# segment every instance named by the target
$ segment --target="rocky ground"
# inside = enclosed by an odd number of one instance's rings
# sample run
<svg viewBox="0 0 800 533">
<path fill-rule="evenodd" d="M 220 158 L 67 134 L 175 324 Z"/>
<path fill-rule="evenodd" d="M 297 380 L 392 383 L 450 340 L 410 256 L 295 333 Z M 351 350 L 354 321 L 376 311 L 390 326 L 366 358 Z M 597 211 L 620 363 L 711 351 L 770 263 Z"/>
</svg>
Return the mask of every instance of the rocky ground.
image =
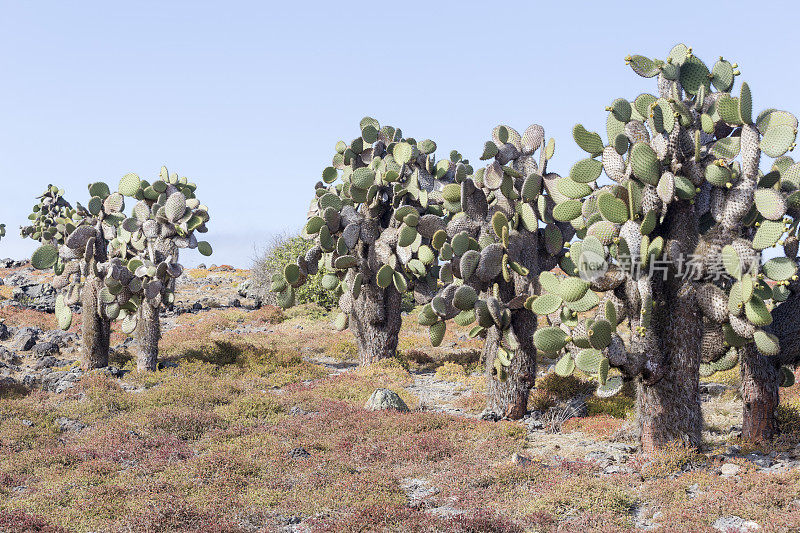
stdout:
<svg viewBox="0 0 800 533">
<path fill-rule="evenodd" d="M 94 525 L 113 524 L 112 530 L 177 531 L 443 530 L 474 531 L 569 531 L 582 529 L 674 531 L 691 522 L 693 531 L 800 531 L 800 445 L 791 429 L 774 447 L 757 449 L 738 443 L 741 421 L 735 372 L 701 384 L 706 427 L 703 454 L 677 449 L 660 457 L 642 457 L 630 436 L 630 397 L 601 402 L 591 396 L 584 381 L 559 382 L 544 363 L 526 418 L 518 422 L 482 420 L 483 378 L 478 370 L 479 345 L 456 328 L 436 350 L 427 345 L 426 333 L 405 320 L 400 346 L 403 360 L 371 369 L 358 369 L 350 333 L 332 333 L 324 311 L 307 307 L 285 315 L 274 309 L 259 309 L 239 289 L 248 272 L 224 266 L 188 270 L 178 282 L 176 305 L 162 315 L 164 370 L 147 377 L 132 370 L 129 339 L 114 332 L 112 366 L 86 376 L 78 365 L 78 330 L 56 331 L 51 311 L 54 296 L 45 277 L 24 263 L 0 260 L 0 391 L 10 398 L 0 412 L 0 446 L 19 454 L 42 447 L 72 445 L 78 450 L 95 449 L 117 425 L 136 434 L 169 437 L 189 430 L 185 462 L 193 462 L 246 436 L 250 441 L 272 435 L 280 456 L 255 459 L 258 473 L 239 473 L 238 463 L 221 469 L 227 480 L 207 479 L 193 467 L 181 475 L 198 477 L 212 489 L 233 491 L 226 500 L 194 502 L 190 492 L 181 495 L 191 520 L 170 515 L 167 525 L 136 529 L 127 519 L 77 511 L 86 476 L 71 480 L 71 489 L 80 492 L 60 511 L 42 500 L 59 469 L 28 457 L 29 466 L 0 462 L 0 531 L 10 518 L 23 516 L 72 531 L 102 531 Z M 342 468 L 372 488 L 352 488 L 343 480 L 339 496 L 319 494 L 307 468 L 315 466 L 323 477 Z M 365 415 L 364 402 L 377 389 L 385 389 L 410 408 L 411 414 Z M 153 430 L 154 421 L 137 418 L 152 409 L 176 409 L 168 414 L 173 424 Z M 114 467 L 97 481 L 104 490 L 130 488 Z M 776 490 L 772 500 L 738 505 L 736 499 Z M 170 487 L 175 473 L 158 465 L 157 472 Z M 201 529 L 215 520 L 229 525 L 218 529 Z M 109 410 L 110 398 L 127 406 Z M 235 494 L 250 494 L 249 503 L 239 502 Z M 417 450 L 399 462 L 391 456 Z M 800 395 L 795 389 L 786 396 L 791 402 Z M 50 434 L 56 434 L 62 445 L 50 443 Z M 47 408 L 28 405 L 32 398 Z M 310 463 L 298 470 L 293 463 Z"/>
</svg>

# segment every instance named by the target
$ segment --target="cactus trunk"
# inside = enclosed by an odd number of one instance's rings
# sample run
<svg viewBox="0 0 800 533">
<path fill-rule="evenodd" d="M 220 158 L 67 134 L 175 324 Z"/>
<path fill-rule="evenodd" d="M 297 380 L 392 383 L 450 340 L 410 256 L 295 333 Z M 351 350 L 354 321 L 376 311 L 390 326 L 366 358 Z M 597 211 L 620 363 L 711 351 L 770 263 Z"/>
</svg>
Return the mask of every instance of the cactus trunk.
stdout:
<svg viewBox="0 0 800 533">
<path fill-rule="evenodd" d="M 742 384 L 743 415 L 742 434 L 743 439 L 755 443 L 762 443 L 770 440 L 778 433 L 776 410 L 779 400 L 780 373 L 779 368 L 771 358 L 763 355 L 752 345 L 748 345 L 739 351 L 742 355 L 740 359 Z"/>
<path fill-rule="evenodd" d="M 362 286 L 358 299 L 354 300 L 350 322 L 350 327 L 356 338 L 360 366 L 364 366 L 386 358 L 394 357 L 396 353 L 401 322 L 401 294 L 392 286 L 383 290 L 371 283 Z"/>
<path fill-rule="evenodd" d="M 152 371 L 156 370 L 158 359 L 158 345 L 160 338 L 160 325 L 159 321 L 158 308 L 151 305 L 145 301 L 140 305 L 139 316 L 139 322 L 137 330 L 137 368 L 141 371 Z"/>
<path fill-rule="evenodd" d="M 90 276 L 86 281 L 83 288 L 82 297 L 82 365 L 86 370 L 108 366 L 110 339 L 110 321 L 100 316 L 98 306 L 98 294 L 102 286 L 102 282 L 98 277 Z"/>
<path fill-rule="evenodd" d="M 516 421 L 523 418 L 527 411 L 528 400 L 530 391 L 534 384 L 536 373 L 536 350 L 532 341 L 532 334 L 536 327 L 536 319 L 535 315 L 528 313 L 515 314 L 513 324 L 515 331 L 525 331 L 520 340 L 520 347 L 515 353 L 507 370 L 507 377 L 505 381 L 501 381 L 493 374 L 494 362 L 500 342 L 500 331 L 495 327 L 489 328 L 483 350 L 483 359 L 485 363 L 487 386 L 487 410 Z"/>
<path fill-rule="evenodd" d="M 692 280 L 684 276 L 678 276 L 672 268 L 666 279 L 657 283 L 654 292 L 654 301 L 660 303 L 654 307 L 651 327 L 661 353 L 649 354 L 649 359 L 657 365 L 648 365 L 650 371 L 655 370 L 656 378 L 646 372 L 639 382 L 637 397 L 638 420 L 643 451 L 652 451 L 678 442 L 694 447 L 699 446 L 702 426 L 702 417 L 699 393 L 699 369 L 703 328 L 702 315 L 697 304 Z M 698 241 L 698 229 L 693 207 L 687 203 L 675 203 L 665 221 L 666 225 L 667 249 L 686 256 L 694 250 Z"/>
</svg>

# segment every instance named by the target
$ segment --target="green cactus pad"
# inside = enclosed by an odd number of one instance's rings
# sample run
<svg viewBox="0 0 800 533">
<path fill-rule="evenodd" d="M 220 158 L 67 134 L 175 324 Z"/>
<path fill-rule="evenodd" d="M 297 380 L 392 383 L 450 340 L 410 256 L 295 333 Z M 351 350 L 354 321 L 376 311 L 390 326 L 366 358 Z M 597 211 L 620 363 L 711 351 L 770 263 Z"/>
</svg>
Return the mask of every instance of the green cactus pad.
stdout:
<svg viewBox="0 0 800 533">
<path fill-rule="evenodd" d="M 580 124 L 576 124 L 573 129 L 573 138 L 581 149 L 593 155 L 597 155 L 603 151 L 604 146 L 600 135 L 595 132 L 589 132 Z"/>
<path fill-rule="evenodd" d="M 575 357 L 575 365 L 584 372 L 592 374 L 597 373 L 599 369 L 601 360 L 604 359 L 603 355 L 598 349 L 582 349 Z"/>
<path fill-rule="evenodd" d="M 631 156 L 632 168 L 635 176 L 645 183 L 655 186 L 659 181 L 661 176 L 659 163 L 656 153 L 649 144 L 641 142 L 636 142 L 631 149 Z"/>
<path fill-rule="evenodd" d="M 283 271 L 283 275 L 289 285 L 296 286 L 299 281 L 300 281 L 301 275 L 300 269 L 298 265 L 293 263 L 290 263 L 285 266 Z"/>
<path fill-rule="evenodd" d="M 546 328 L 539 329 L 535 332 L 533 338 L 536 348 L 547 353 L 552 353 L 559 352 L 566 345 L 568 337 L 567 333 L 557 327 L 544 327 Z"/>
<path fill-rule="evenodd" d="M 593 190 L 592 187 L 587 184 L 577 182 L 568 177 L 557 179 L 557 191 L 569 198 L 576 199 L 582 198 L 591 194 Z"/>
<path fill-rule="evenodd" d="M 416 228 L 403 224 L 400 229 L 398 242 L 398 246 L 402 247 L 409 246 L 414 242 L 417 237 L 417 232 Z"/>
<path fill-rule="evenodd" d="M 607 246 L 612 244 L 614 239 L 619 236 L 619 226 L 611 222 L 604 220 L 596 222 L 589 227 L 587 234 L 598 238 L 602 244 Z"/>
<path fill-rule="evenodd" d="M 628 220 L 628 208 L 624 201 L 621 200 L 609 192 L 602 192 L 597 199 L 597 205 L 600 212 L 605 219 L 616 224 L 622 224 Z"/>
<path fill-rule="evenodd" d="M 609 321 L 603 319 L 599 319 L 594 321 L 588 331 L 591 345 L 597 349 L 602 349 L 608 347 L 611 342 L 611 336 L 614 330 L 614 328 Z"/>
<path fill-rule="evenodd" d="M 797 273 L 797 268 L 795 260 L 785 257 L 778 257 L 768 260 L 763 266 L 763 274 L 774 281 L 781 281 L 788 280 Z"/>
<path fill-rule="evenodd" d="M 342 255 L 336 258 L 333 265 L 335 269 L 341 270 L 345 270 L 357 266 L 358 262 L 357 258 L 353 255 L 345 254 L 347 255 Z"/>
<path fill-rule="evenodd" d="M 109 187 L 106 183 L 102 182 L 97 182 L 90 184 L 88 189 L 90 196 L 95 196 L 105 199 L 110 193 Z"/>
<path fill-rule="evenodd" d="M 599 397 L 602 398 L 610 397 L 615 395 L 621 391 L 624 385 L 623 379 L 619 376 L 615 376 L 607 379 L 605 383 L 598 387 L 595 394 Z"/>
<path fill-rule="evenodd" d="M 31 264 L 35 269 L 42 270 L 53 267 L 58 259 L 58 248 L 51 244 L 45 244 L 38 248 L 33 254 L 31 258 Z"/>
<path fill-rule="evenodd" d="M 695 186 L 689 179 L 684 176 L 678 175 L 674 175 L 675 185 L 675 193 L 678 198 L 684 200 L 689 200 L 695 197 L 697 191 Z"/>
<path fill-rule="evenodd" d="M 395 145 L 393 149 L 393 156 L 395 161 L 399 164 L 405 164 L 410 162 L 412 158 L 413 154 L 413 148 L 409 143 L 405 142 L 400 142 Z"/>
<path fill-rule="evenodd" d="M 564 377 L 567 377 L 572 375 L 575 369 L 575 362 L 571 354 L 567 353 L 568 354 L 563 355 L 556 364 L 554 369 L 557 375 Z"/>
<path fill-rule="evenodd" d="M 754 332 L 753 339 L 760 353 L 766 356 L 772 357 L 777 356 L 780 352 L 780 344 L 778 338 L 774 335 L 759 329 Z"/>
<path fill-rule="evenodd" d="M 430 342 L 433 347 L 437 347 L 440 346 L 446 332 L 446 322 L 440 321 L 430 326 L 429 331 Z"/>
<path fill-rule="evenodd" d="M 63 330 L 67 330 L 71 327 L 73 316 L 71 309 L 65 303 L 65 297 L 63 293 L 59 293 L 56 298 L 55 303 L 55 313 L 58 323 L 58 327 Z"/>
<path fill-rule="evenodd" d="M 492 217 L 491 221 L 492 227 L 495 233 L 499 237 L 501 237 L 503 233 L 503 227 L 508 228 L 508 220 L 506 216 L 501 212 L 497 210 Z"/>
<path fill-rule="evenodd" d="M 718 187 L 725 187 L 731 183 L 731 178 L 732 174 L 730 169 L 726 166 L 714 164 L 706 166 L 705 173 L 705 177 L 708 182 Z"/>
<path fill-rule="evenodd" d="M 567 277 L 561 281 L 559 289 L 560 289 L 560 295 L 565 302 L 575 302 L 583 298 L 590 285 L 581 278 L 575 277 Z"/>
<path fill-rule="evenodd" d="M 478 297 L 475 289 L 467 285 L 461 285 L 455 292 L 453 296 L 453 305 L 458 309 L 464 311 L 472 310 Z"/>
<path fill-rule="evenodd" d="M 382 265 L 379 269 L 376 274 L 376 283 L 381 289 L 385 289 L 390 286 L 393 280 L 394 271 L 391 266 L 387 265 Z M 338 277 L 337 280 L 338 283 Z"/>
<path fill-rule="evenodd" d="M 726 159 L 730 160 L 738 156 L 741 150 L 741 137 L 728 137 L 719 140 L 714 144 L 711 150 L 711 154 L 715 157 L 721 159 Z"/>
<path fill-rule="evenodd" d="M 462 256 L 465 252 L 471 248 L 470 242 L 471 238 L 466 232 L 460 232 L 453 237 L 452 242 L 453 253 L 457 256 Z"/>
<path fill-rule="evenodd" d="M 784 124 L 778 124 L 768 128 L 760 142 L 760 146 L 764 153 L 770 157 L 779 157 L 786 153 L 791 148 L 795 141 L 797 132 L 797 128 Z"/>
<path fill-rule="evenodd" d="M 722 263 L 727 273 L 732 277 L 736 279 L 740 278 L 742 274 L 742 268 L 741 259 L 734 247 L 730 245 L 727 245 L 722 248 L 721 255 Z"/>
<path fill-rule="evenodd" d="M 682 87 L 689 95 L 694 96 L 697 94 L 701 86 L 705 87 L 707 92 L 710 88 L 710 73 L 706 65 L 700 59 L 693 55 L 689 55 L 680 67 L 680 82 Z"/>
<path fill-rule="evenodd" d="M 439 317 L 433 310 L 431 304 L 427 304 L 423 306 L 418 315 L 418 323 L 423 326 L 430 326 L 439 321 Z"/>
<path fill-rule="evenodd" d="M 722 372 L 727 371 L 735 367 L 738 362 L 739 358 L 738 350 L 735 348 L 731 348 L 719 359 L 711 364 L 711 368 L 716 372 Z"/>
<path fill-rule="evenodd" d="M 480 261 L 481 253 L 471 249 L 466 251 L 461 257 L 459 265 L 461 276 L 463 280 L 469 280 L 476 271 Z"/>
<path fill-rule="evenodd" d="M 568 222 L 579 217 L 581 214 L 582 203 L 578 200 L 567 200 L 555 206 L 552 213 L 555 220 L 563 222 Z"/>
<path fill-rule="evenodd" d="M 648 78 L 654 77 L 660 72 L 657 64 L 652 60 L 644 56 L 638 55 L 632 55 L 627 58 L 626 61 L 635 73 L 643 77 Z"/>
<path fill-rule="evenodd" d="M 168 220 L 173 223 L 177 222 L 183 215 L 186 209 L 186 198 L 181 192 L 175 192 L 168 197 L 164 206 L 164 211 Z"/>
<path fill-rule="evenodd" d="M 119 183 L 118 192 L 124 196 L 133 197 L 137 194 L 141 186 L 141 181 L 137 174 L 129 173 L 122 177 Z"/>
<path fill-rule="evenodd" d="M 197 249 L 200 254 L 204 256 L 208 256 L 212 255 L 213 251 L 211 244 L 206 241 L 199 241 L 197 244 Z"/>
<path fill-rule="evenodd" d="M 395 271 L 393 274 L 393 282 L 396 289 L 400 294 L 404 294 L 408 289 L 406 277 L 400 272 Z"/>
<path fill-rule="evenodd" d="M 287 289 L 281 292 L 277 293 L 276 301 L 277 305 L 283 309 L 287 309 L 291 307 L 295 304 L 295 291 L 293 287 L 289 286 Z"/>
<path fill-rule="evenodd" d="M 595 159 L 588 158 L 579 161 L 572 166 L 569 177 L 577 183 L 590 183 L 596 181 L 602 172 L 602 162 Z"/>
<path fill-rule="evenodd" d="M 532 173 L 524 180 L 521 192 L 522 197 L 527 201 L 533 200 L 540 194 L 543 180 L 541 176 L 535 173 Z"/>
<path fill-rule="evenodd" d="M 785 231 L 785 227 L 782 221 L 774 221 L 766 220 L 761 222 L 752 241 L 752 246 L 754 250 L 762 250 L 773 247 L 778 241 Z"/>
<path fill-rule="evenodd" d="M 544 316 L 553 313 L 559 309 L 563 300 L 558 294 L 549 293 L 536 297 L 530 305 L 530 310 L 537 315 Z"/>
<path fill-rule="evenodd" d="M 538 219 L 531 205 L 526 203 L 521 203 L 523 204 L 519 204 L 519 214 L 524 228 L 530 232 L 535 232 L 538 228 Z"/>
<path fill-rule="evenodd" d="M 339 287 L 340 281 L 338 277 L 335 274 L 327 273 L 322 276 L 321 283 L 324 289 L 332 291 L 335 290 Z"/>
<path fill-rule="evenodd" d="M 766 305 L 762 299 L 755 295 L 745 303 L 745 314 L 748 320 L 754 325 L 760 327 L 768 325 L 772 323 L 772 317 Z"/>
<path fill-rule="evenodd" d="M 334 326 L 337 331 L 343 331 L 348 328 L 349 322 L 349 317 L 347 313 L 339 313 L 334 320 Z"/>
</svg>

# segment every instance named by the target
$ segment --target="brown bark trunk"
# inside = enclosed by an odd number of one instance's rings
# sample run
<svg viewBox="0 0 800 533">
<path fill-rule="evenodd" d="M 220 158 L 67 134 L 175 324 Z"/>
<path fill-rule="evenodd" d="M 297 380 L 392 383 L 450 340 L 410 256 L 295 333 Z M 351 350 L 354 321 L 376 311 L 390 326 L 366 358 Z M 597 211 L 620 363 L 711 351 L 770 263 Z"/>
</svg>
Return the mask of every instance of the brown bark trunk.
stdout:
<svg viewBox="0 0 800 533">
<path fill-rule="evenodd" d="M 514 420 L 522 419 L 526 413 L 530 391 L 535 382 L 536 370 L 536 350 L 531 339 L 537 325 L 535 315 L 526 311 L 513 313 L 512 321 L 514 330 L 519 336 L 520 348 L 515 352 L 507 371 L 507 378 L 502 382 L 494 372 L 494 363 L 501 338 L 501 332 L 496 326 L 489 329 L 484 345 L 482 358 L 485 362 L 485 370 L 487 382 L 487 409 L 499 415 Z"/>
<path fill-rule="evenodd" d="M 158 361 L 158 345 L 160 338 L 160 326 L 158 308 L 151 305 L 143 300 L 139 310 L 139 323 L 137 329 L 137 369 L 141 371 L 152 371 L 156 370 Z"/>
<path fill-rule="evenodd" d="M 82 291 L 82 342 L 81 351 L 82 367 L 87 370 L 108 366 L 110 339 L 110 320 L 100 316 L 98 306 L 98 296 L 103 281 L 91 275 L 85 282 Z"/>
<path fill-rule="evenodd" d="M 648 375 L 638 379 L 637 403 L 638 420 L 642 449 L 648 452 L 679 442 L 697 448 L 701 441 L 702 416 L 699 392 L 699 368 L 703 327 L 702 316 L 696 301 L 691 279 L 677 276 L 673 264 L 666 280 L 654 279 L 653 293 L 654 305 L 651 327 L 657 341 L 655 346 L 661 353 L 651 354 L 651 359 L 666 367 L 664 377 L 652 384 L 648 384 Z M 674 262 L 681 253 L 686 258 L 697 247 L 698 231 L 693 207 L 686 202 L 671 203 L 666 223 L 668 228 L 666 249 L 673 255 Z"/>
<path fill-rule="evenodd" d="M 360 366 L 364 366 L 386 358 L 394 357 L 397 351 L 398 337 L 402 321 L 401 312 L 401 295 L 392 285 L 383 290 L 371 283 L 362 285 L 359 298 L 353 301 L 350 317 L 350 327 L 356 339 Z"/>
<path fill-rule="evenodd" d="M 779 401 L 780 374 L 779 369 L 774 360 L 759 353 L 753 345 L 749 344 L 740 350 L 740 358 L 742 385 L 743 414 L 742 435 L 743 439 L 755 443 L 761 443 L 769 441 L 778 433 L 776 411 Z"/>
</svg>

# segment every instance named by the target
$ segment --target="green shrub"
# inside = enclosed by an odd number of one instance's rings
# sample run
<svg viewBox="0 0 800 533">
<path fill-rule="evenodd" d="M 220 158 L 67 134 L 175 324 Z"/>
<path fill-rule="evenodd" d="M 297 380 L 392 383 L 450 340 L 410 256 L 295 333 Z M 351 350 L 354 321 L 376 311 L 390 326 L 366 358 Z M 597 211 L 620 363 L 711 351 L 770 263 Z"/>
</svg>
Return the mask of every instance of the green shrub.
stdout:
<svg viewBox="0 0 800 533">
<path fill-rule="evenodd" d="M 307 240 L 298 234 L 283 233 L 274 237 L 262 252 L 254 259 L 248 289 L 248 296 L 257 298 L 264 304 L 276 305 L 275 293 L 270 292 L 272 275 L 277 272 L 282 272 L 286 264 L 296 262 L 298 256 L 307 252 L 313 245 L 313 241 Z M 313 303 L 329 310 L 338 305 L 338 300 L 331 291 L 326 290 L 322 286 L 321 281 L 325 271 L 321 267 L 317 274 L 309 277 L 307 282 L 296 289 L 296 304 L 302 304 Z"/>
</svg>

